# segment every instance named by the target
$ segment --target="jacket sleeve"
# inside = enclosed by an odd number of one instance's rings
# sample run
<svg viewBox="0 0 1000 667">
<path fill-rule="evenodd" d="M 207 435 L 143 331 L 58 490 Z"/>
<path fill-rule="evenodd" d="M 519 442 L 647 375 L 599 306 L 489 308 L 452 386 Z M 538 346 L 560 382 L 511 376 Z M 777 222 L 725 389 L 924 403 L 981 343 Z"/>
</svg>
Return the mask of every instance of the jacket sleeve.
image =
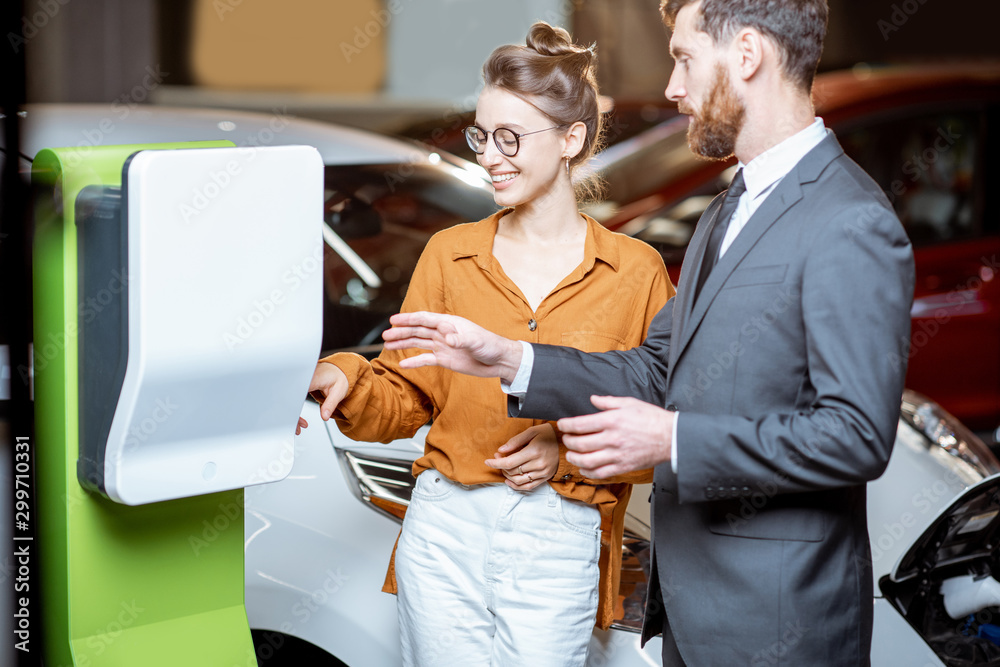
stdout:
<svg viewBox="0 0 1000 667">
<path fill-rule="evenodd" d="M 666 381 L 674 299 L 673 298 L 654 316 L 645 340 L 641 346 L 627 351 L 612 351 L 600 353 L 586 353 L 572 348 L 538 344 L 533 344 L 534 359 L 527 392 L 520 407 L 515 396 L 508 399 L 509 416 L 555 420 L 563 417 L 592 414 L 595 410 L 589 399 L 593 395 L 629 396 L 658 405 L 665 403 Z"/>
<path fill-rule="evenodd" d="M 813 395 L 799 410 L 771 411 L 755 418 L 682 412 L 678 421 L 678 487 L 680 503 L 706 500 L 706 489 L 716 480 L 737 479 L 739 483 L 767 490 L 768 496 L 856 485 L 878 477 L 887 465 L 895 434 L 906 366 L 914 281 L 912 248 L 887 202 L 880 206 L 873 203 L 851 207 L 827 220 L 806 250 L 801 289 L 802 319 L 808 391 Z M 762 378 L 760 382 L 778 382 L 781 378 Z"/>
<path fill-rule="evenodd" d="M 384 351 L 371 363 L 359 355 L 351 353 L 340 353 L 329 356 L 321 361 L 335 364 L 348 376 L 349 392 L 335 411 L 334 416 L 342 432 L 353 440 L 385 442 L 404 437 L 411 437 L 436 414 L 437 408 L 434 403 L 435 388 L 444 382 L 442 368 L 401 369 L 399 361 L 420 351 Z M 444 313 L 443 279 L 440 261 L 433 238 L 422 254 L 413 273 L 401 311 L 406 312 L 425 310 Z"/>
</svg>

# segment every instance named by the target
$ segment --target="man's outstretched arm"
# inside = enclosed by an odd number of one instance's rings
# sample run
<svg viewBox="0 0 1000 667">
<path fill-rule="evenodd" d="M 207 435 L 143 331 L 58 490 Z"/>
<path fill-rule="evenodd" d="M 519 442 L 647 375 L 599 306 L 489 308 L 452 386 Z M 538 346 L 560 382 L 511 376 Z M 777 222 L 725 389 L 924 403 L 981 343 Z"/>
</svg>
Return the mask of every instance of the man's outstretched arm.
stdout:
<svg viewBox="0 0 1000 667">
<path fill-rule="evenodd" d="M 520 410 L 512 400 L 511 416 L 551 420 L 595 412 L 590 398 L 595 395 L 632 397 L 656 405 L 662 405 L 664 401 L 673 307 L 673 299 L 652 319 L 644 345 L 631 350 L 587 353 L 572 348 L 533 344 L 534 358 L 526 396 Z M 522 343 L 500 337 L 460 317 L 423 312 L 396 314 L 390 319 L 394 327 L 383 334 L 388 349 L 418 348 L 429 351 L 408 359 L 400 364 L 409 368 L 434 365 L 481 377 L 498 377 L 508 385 L 514 380 L 522 359 Z"/>
<path fill-rule="evenodd" d="M 559 421 L 566 445 L 572 450 L 566 458 L 590 477 L 605 478 L 653 466 L 670 459 L 674 414 L 662 408 L 672 320 L 672 301 L 653 320 L 643 346 L 627 351 L 587 353 L 571 348 L 536 344 L 529 388 L 521 410 L 511 400 L 511 416 L 545 419 L 574 418 Z M 522 360 L 522 343 L 505 339 L 459 317 L 422 312 L 395 315 L 391 319 L 394 328 L 382 334 L 388 349 L 418 348 L 430 351 L 400 362 L 405 367 L 436 365 L 480 377 L 498 377 L 507 384 L 512 384 Z"/>
</svg>

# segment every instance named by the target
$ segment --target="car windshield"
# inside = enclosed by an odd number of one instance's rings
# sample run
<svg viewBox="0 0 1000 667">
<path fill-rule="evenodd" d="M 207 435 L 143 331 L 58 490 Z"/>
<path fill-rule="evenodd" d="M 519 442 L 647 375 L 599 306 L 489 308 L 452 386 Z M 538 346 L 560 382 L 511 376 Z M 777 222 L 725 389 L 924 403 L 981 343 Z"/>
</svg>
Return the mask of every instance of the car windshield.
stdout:
<svg viewBox="0 0 1000 667">
<path fill-rule="evenodd" d="M 326 246 L 324 259 L 325 283 L 323 351 L 361 347 L 360 352 L 374 354 L 381 341 L 380 333 L 389 327 L 388 318 L 400 309 L 412 272 L 425 245 L 434 233 L 456 224 L 480 220 L 497 210 L 491 194 L 486 188 L 472 187 L 447 171 L 433 165 L 390 164 L 386 165 L 327 166 L 325 172 L 324 217 Z M 341 241 L 350 248 L 347 252 L 337 245 Z"/>
</svg>

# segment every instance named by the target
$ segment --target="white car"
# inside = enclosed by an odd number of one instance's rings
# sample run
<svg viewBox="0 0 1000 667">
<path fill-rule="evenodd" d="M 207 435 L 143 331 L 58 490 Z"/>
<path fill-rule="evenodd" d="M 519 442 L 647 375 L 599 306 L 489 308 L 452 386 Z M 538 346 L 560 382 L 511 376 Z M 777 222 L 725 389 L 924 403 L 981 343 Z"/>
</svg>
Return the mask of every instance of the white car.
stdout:
<svg viewBox="0 0 1000 667">
<path fill-rule="evenodd" d="M 149 107 L 113 108 L 88 105 L 38 105 L 27 109 L 23 153 L 30 155 L 43 147 L 231 138 L 237 145 L 306 144 L 318 148 L 326 164 L 324 351 L 350 349 L 370 356 L 378 353 L 381 332 L 399 306 L 415 262 L 430 234 L 451 224 L 483 218 L 494 210 L 491 188 L 479 167 L 441 152 L 350 129 L 275 115 Z M 394 597 L 381 592 L 387 564 L 413 484 L 409 466 L 423 452 L 423 430 L 414 438 L 384 445 L 351 441 L 320 419 L 316 403 L 305 401 L 302 414 L 313 426 L 295 439 L 293 472 L 283 481 L 249 488 L 245 491 L 246 609 L 260 665 L 337 665 L 390 667 L 401 663 Z M 981 665 L 1000 649 L 975 633 L 990 634 L 993 618 L 1000 626 L 1000 596 L 992 597 L 991 575 L 1000 538 L 1000 464 L 983 444 L 932 401 L 908 391 L 902 403 L 895 448 L 887 472 L 869 487 L 869 521 L 876 592 L 873 665 Z M 617 619 L 611 630 L 593 632 L 589 665 L 619 667 L 661 664 L 659 638 L 639 649 L 639 631 L 644 604 L 650 530 L 646 489 L 636 489 L 629 507 Z M 0 417 L 0 440 L 10 437 Z M 11 470 L 0 467 L 0 478 L 9 477 Z M 0 400 L 10 393 L 0 384 Z M 973 611 L 958 618 L 948 614 Z M 0 345 L 0 363 L 7 353 Z"/>
<path fill-rule="evenodd" d="M 259 661 L 264 665 L 326 664 L 302 660 L 303 652 L 318 648 L 348 665 L 400 665 L 394 597 L 380 592 L 389 558 L 414 481 L 409 466 L 423 451 L 423 429 L 414 438 L 385 445 L 350 441 L 329 421 L 324 427 L 307 429 L 296 439 L 294 468 L 286 480 L 246 490 L 246 599 L 248 616 L 255 631 Z M 884 476 L 869 485 L 869 520 L 876 591 L 872 665 L 928 665 L 975 664 L 945 661 L 955 651 L 973 651 L 971 638 L 959 634 L 964 622 L 935 616 L 929 605 L 918 610 L 912 599 L 921 592 L 940 607 L 941 578 L 988 571 L 1000 530 L 1000 476 L 1000 465 L 985 445 L 932 401 L 909 391 L 904 396 L 893 455 Z M 594 631 L 588 665 L 620 667 L 661 664 L 659 638 L 639 649 L 639 633 L 648 567 L 649 511 L 647 490 L 635 489 L 627 520 L 619 614 L 610 632 Z M 989 537 L 987 542 L 954 538 L 943 547 L 932 547 L 942 524 L 959 536 Z M 307 402 L 302 414 L 312 425 L 322 424 L 316 403 Z"/>
</svg>

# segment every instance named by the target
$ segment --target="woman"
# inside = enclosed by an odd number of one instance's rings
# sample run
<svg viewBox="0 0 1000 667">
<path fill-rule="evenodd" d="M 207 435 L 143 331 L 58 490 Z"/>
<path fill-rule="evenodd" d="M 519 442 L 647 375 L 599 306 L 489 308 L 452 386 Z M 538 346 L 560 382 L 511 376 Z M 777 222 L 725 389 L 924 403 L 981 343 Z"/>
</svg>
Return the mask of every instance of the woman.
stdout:
<svg viewBox="0 0 1000 667">
<path fill-rule="evenodd" d="M 323 392 L 322 419 L 335 417 L 343 433 L 357 440 L 384 441 L 410 436 L 432 418 L 424 455 L 413 464 L 417 482 L 383 589 L 397 594 L 403 657 L 405 664 L 584 665 L 593 624 L 606 628 L 612 620 L 617 593 L 624 515 L 632 483 L 650 480 L 649 472 L 610 480 L 587 480 L 567 461 L 552 424 L 507 418 L 507 400 L 496 381 L 451 373 L 440 368 L 400 369 L 401 352 L 384 351 L 373 363 L 353 354 L 336 354 L 318 363 L 311 389 Z M 498 47 L 484 66 L 485 87 L 478 100 L 475 125 L 466 129 L 467 140 L 493 181 L 496 202 L 506 208 L 487 219 L 441 231 L 430 240 L 415 269 L 402 309 L 459 314 L 501 335 L 539 343 L 571 345 L 588 351 L 626 349 L 640 344 L 650 321 L 674 292 L 658 253 L 643 243 L 609 231 L 578 211 L 571 171 L 593 155 L 601 127 L 592 51 L 573 45 L 567 32 L 540 22 L 531 27 L 526 44 Z"/>
</svg>

